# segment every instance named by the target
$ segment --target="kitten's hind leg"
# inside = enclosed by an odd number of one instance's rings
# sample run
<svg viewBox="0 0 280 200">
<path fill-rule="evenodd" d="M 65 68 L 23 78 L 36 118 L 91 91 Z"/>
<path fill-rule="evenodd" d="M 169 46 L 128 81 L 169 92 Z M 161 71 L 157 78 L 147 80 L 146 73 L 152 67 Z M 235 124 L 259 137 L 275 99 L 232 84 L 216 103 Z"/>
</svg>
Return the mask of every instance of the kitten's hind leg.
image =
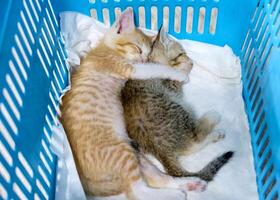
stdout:
<svg viewBox="0 0 280 200">
<path fill-rule="evenodd" d="M 223 130 L 216 130 L 212 132 L 211 132 L 204 137 L 204 139 L 194 143 L 190 146 L 189 146 L 187 150 L 180 153 L 180 155 L 181 155 L 185 156 L 190 155 L 199 151 L 208 145 L 212 143 L 215 143 L 225 138 L 225 135 Z"/>
<path fill-rule="evenodd" d="M 196 174 L 190 173 L 188 173 L 181 165 L 175 153 L 171 152 L 167 152 L 159 151 L 162 153 L 158 153 L 156 156 L 162 164 L 169 175 L 176 177 L 193 176 Z"/>
<path fill-rule="evenodd" d="M 215 111 L 211 111 L 207 112 L 198 120 L 197 125 L 197 132 L 202 132 L 199 134 L 204 134 L 206 135 L 213 131 L 213 130 L 218 123 L 220 122 L 221 118 L 219 113 Z M 203 138 L 203 135 L 202 136 Z"/>
<path fill-rule="evenodd" d="M 130 200 L 175 200 L 187 200 L 187 196 L 186 192 L 181 190 L 181 191 L 177 189 L 161 188 L 155 188 L 149 187 L 146 181 L 144 180 L 142 180 L 137 182 L 132 186 L 132 190 L 134 198 L 130 198 Z"/>
<path fill-rule="evenodd" d="M 141 171 L 144 176 L 147 183 L 150 187 L 159 188 L 168 188 L 179 189 L 185 192 L 190 191 L 201 192 L 205 190 L 207 186 L 207 183 L 199 178 L 193 177 L 173 177 L 162 172 L 154 165 L 142 155 L 139 156 L 141 167 Z"/>
<path fill-rule="evenodd" d="M 224 131 L 220 130 L 214 130 L 215 126 L 220 122 L 220 114 L 214 111 L 211 111 L 206 113 L 197 121 L 195 133 L 196 139 L 191 147 L 188 147 L 187 151 L 182 154 L 187 155 L 189 155 L 196 152 L 200 150 L 209 144 L 217 142 L 221 140 L 225 137 L 225 135 Z"/>
<path fill-rule="evenodd" d="M 213 143 L 217 142 L 221 140 L 225 137 L 224 131 L 220 130 L 215 130 L 215 126 L 220 122 L 221 118 L 219 113 L 215 111 L 210 111 L 206 113 L 198 120 L 197 129 L 198 138 L 199 136 L 202 141 L 204 141 L 202 143 L 206 144 Z"/>
</svg>

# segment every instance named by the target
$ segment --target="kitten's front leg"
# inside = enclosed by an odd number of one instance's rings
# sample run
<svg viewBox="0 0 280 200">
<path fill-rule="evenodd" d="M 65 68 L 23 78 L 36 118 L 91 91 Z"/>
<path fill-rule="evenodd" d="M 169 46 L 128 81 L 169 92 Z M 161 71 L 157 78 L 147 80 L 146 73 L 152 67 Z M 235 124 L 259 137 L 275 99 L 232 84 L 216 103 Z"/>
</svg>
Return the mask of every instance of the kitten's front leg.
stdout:
<svg viewBox="0 0 280 200">
<path fill-rule="evenodd" d="M 187 75 L 181 71 L 170 67 L 165 65 L 150 63 L 142 63 L 140 64 L 134 64 L 134 69 L 131 74 L 130 78 L 133 79 L 146 79 L 157 78 L 174 80 L 178 81 L 183 82 L 187 79 Z"/>
</svg>

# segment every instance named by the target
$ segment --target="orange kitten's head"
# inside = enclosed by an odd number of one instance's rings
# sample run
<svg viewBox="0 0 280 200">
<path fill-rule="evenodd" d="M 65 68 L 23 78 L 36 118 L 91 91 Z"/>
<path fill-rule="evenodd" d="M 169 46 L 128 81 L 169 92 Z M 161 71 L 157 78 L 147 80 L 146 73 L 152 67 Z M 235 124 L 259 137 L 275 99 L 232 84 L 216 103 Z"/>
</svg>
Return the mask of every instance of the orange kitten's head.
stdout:
<svg viewBox="0 0 280 200">
<path fill-rule="evenodd" d="M 192 69 L 193 63 L 191 59 L 187 56 L 186 52 L 180 43 L 173 39 L 169 37 L 167 33 L 164 28 L 165 27 L 161 27 L 152 46 L 152 48 L 149 56 L 149 61 L 158 63 L 168 65 L 175 68 L 188 72 Z"/>
<path fill-rule="evenodd" d="M 148 58 L 148 54 L 150 53 L 152 40 L 140 30 L 136 28 L 134 22 L 134 18 L 132 9 L 128 8 L 121 15 L 115 22 L 110 29 L 105 35 L 104 40 L 105 45 L 116 51 L 122 55 L 126 59 L 132 62 L 146 62 Z"/>
</svg>

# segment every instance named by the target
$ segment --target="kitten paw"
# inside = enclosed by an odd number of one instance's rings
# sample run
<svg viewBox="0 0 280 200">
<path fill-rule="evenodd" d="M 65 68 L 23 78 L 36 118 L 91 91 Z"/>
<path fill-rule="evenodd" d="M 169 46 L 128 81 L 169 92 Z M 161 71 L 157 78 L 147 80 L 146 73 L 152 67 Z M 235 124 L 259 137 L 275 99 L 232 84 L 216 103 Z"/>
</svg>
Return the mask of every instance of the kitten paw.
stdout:
<svg viewBox="0 0 280 200">
<path fill-rule="evenodd" d="M 212 133 L 211 134 L 211 138 L 213 143 L 215 143 L 224 139 L 225 138 L 225 134 L 223 130 L 216 130 Z"/>
<path fill-rule="evenodd" d="M 206 190 L 207 186 L 207 182 L 202 180 L 198 178 L 191 178 L 194 180 L 190 181 L 189 181 L 185 184 L 180 185 L 180 189 L 181 189 L 188 192 L 202 192 Z"/>
</svg>

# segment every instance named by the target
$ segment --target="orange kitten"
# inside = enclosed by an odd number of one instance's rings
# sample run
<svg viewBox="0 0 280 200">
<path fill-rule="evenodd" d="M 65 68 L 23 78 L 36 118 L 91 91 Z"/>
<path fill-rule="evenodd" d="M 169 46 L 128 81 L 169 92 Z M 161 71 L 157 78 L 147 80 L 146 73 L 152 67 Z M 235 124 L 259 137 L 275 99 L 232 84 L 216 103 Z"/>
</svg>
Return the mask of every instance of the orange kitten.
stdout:
<svg viewBox="0 0 280 200">
<path fill-rule="evenodd" d="M 62 113 L 61 120 L 64 127 L 73 152 L 79 175 L 84 188 L 87 194 L 97 196 L 108 196 L 124 193 L 128 199 L 134 199 L 139 196 L 143 199 L 153 199 L 155 196 L 161 199 L 165 194 L 154 189 L 148 187 L 148 185 L 155 187 L 178 188 L 185 190 L 203 190 L 205 187 L 205 183 L 199 179 L 193 178 L 173 178 L 164 174 L 159 171 L 152 165 L 140 156 L 141 166 L 138 158 L 130 144 L 125 127 L 123 116 L 123 109 L 120 100 L 120 92 L 126 80 L 130 78 L 141 79 L 156 77 L 163 78 L 169 77 L 181 81 L 186 77 L 172 68 L 156 65 L 148 67 L 144 64 L 132 65 L 132 63 L 147 61 L 147 57 L 150 51 L 151 43 L 151 38 L 143 34 L 140 30 L 136 29 L 133 20 L 133 14 L 131 9 L 127 9 L 120 17 L 106 34 L 98 46 L 94 49 L 82 60 L 81 65 L 71 77 L 71 89 L 63 96 L 61 109 Z"/>
</svg>

